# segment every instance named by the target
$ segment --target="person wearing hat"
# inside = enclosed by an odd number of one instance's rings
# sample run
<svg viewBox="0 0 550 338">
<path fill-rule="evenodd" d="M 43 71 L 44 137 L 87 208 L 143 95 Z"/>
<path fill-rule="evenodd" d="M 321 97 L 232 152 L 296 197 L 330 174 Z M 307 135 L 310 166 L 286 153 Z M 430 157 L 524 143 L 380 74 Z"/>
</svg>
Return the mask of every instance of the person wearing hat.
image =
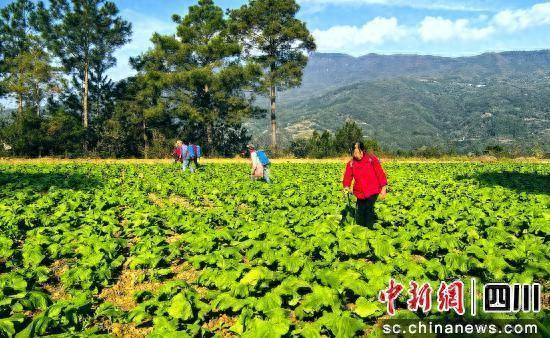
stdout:
<svg viewBox="0 0 550 338">
<path fill-rule="evenodd" d="M 172 152 L 172 154 L 174 158 L 175 163 L 180 162 L 182 162 L 182 148 L 183 142 L 180 140 L 178 140 L 175 144 L 175 146 Z"/>
<path fill-rule="evenodd" d="M 268 167 L 263 165 L 253 144 L 248 144 L 247 147 L 249 151 L 250 155 L 251 163 L 252 167 L 251 168 L 251 179 L 256 180 L 262 178 L 268 183 L 270 183 L 269 171 Z"/>
</svg>

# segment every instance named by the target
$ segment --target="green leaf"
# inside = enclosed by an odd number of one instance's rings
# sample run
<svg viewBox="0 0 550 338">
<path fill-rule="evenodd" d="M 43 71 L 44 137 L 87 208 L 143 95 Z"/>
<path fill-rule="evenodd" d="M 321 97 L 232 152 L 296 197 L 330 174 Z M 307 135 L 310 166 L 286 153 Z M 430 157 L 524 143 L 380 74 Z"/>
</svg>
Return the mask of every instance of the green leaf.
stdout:
<svg viewBox="0 0 550 338">
<path fill-rule="evenodd" d="M 25 329 L 18 333 L 15 337 L 18 338 L 29 338 L 44 335 L 52 319 L 48 315 L 48 311 L 47 311 L 35 318 Z"/>
<path fill-rule="evenodd" d="M 295 334 L 300 334 L 301 337 L 308 338 L 321 338 L 321 333 L 320 335 L 321 328 L 320 324 L 316 322 L 315 323 L 311 323 L 307 322 L 300 328 L 294 331 Z"/>
<path fill-rule="evenodd" d="M 242 284 L 255 286 L 258 282 L 266 276 L 265 269 L 256 268 L 247 272 L 242 278 L 239 282 Z"/>
<path fill-rule="evenodd" d="M 242 335 L 243 338 L 254 338 L 258 337 L 267 338 L 279 338 L 284 335 L 289 331 L 290 324 L 290 320 L 275 320 L 265 321 L 261 319 L 257 318 L 253 318 L 246 326 L 246 331 Z"/>
<path fill-rule="evenodd" d="M 378 312 L 380 312 L 378 308 L 376 303 L 372 302 L 370 302 L 363 297 L 359 297 L 356 302 L 356 307 L 354 311 L 356 313 L 360 316 L 364 318 L 366 318 Z"/>
<path fill-rule="evenodd" d="M 13 253 L 15 251 L 11 249 L 13 242 L 11 239 L 3 236 L 0 236 L 0 259 L 6 259 L 10 257 Z"/>
<path fill-rule="evenodd" d="M 273 310 L 276 309 L 280 308 L 282 303 L 281 297 L 271 292 L 267 294 L 263 297 L 258 299 L 255 305 L 257 310 L 261 311 L 267 314 L 268 313 Z"/>
<path fill-rule="evenodd" d="M 193 311 L 191 305 L 183 293 L 178 293 L 172 300 L 168 313 L 171 317 L 184 320 L 187 320 L 193 317 Z"/>
<path fill-rule="evenodd" d="M 363 322 L 360 319 L 352 318 L 348 312 L 342 312 L 340 313 L 326 313 L 318 320 L 332 332 L 335 337 L 342 338 L 351 338 L 356 336 L 357 331 L 362 330 L 364 326 Z"/>
<path fill-rule="evenodd" d="M 298 318 L 302 318 L 313 315 L 314 313 L 318 312 L 327 307 L 335 309 L 339 307 L 340 303 L 336 291 L 328 287 L 318 285 L 314 285 L 312 289 L 312 293 L 305 295 L 300 305 L 296 309 L 296 314 Z"/>
<path fill-rule="evenodd" d="M 2 318 L 4 319 L 0 319 L 0 333 L 3 333 L 2 336 L 12 337 L 15 333 L 14 323 L 9 319 L 11 318 Z"/>
<path fill-rule="evenodd" d="M 43 261 L 45 257 L 46 256 L 42 254 L 40 247 L 34 246 L 24 246 L 23 250 L 22 251 L 22 255 L 25 267 L 35 267 L 39 266 L 42 261 Z"/>
</svg>

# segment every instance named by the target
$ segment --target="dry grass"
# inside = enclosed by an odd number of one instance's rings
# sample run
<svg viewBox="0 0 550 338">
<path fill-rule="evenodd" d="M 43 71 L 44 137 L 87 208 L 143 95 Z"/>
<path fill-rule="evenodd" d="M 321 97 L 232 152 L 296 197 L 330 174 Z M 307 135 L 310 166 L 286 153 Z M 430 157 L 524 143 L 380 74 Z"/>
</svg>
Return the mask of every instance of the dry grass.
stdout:
<svg viewBox="0 0 550 338">
<path fill-rule="evenodd" d="M 149 201 L 153 203 L 155 205 L 161 208 L 163 208 L 166 206 L 165 203 L 162 198 L 161 198 L 157 195 L 153 193 L 149 193 L 148 196 Z"/>
<path fill-rule="evenodd" d="M 179 264 L 175 264 L 170 267 L 172 271 L 172 276 L 168 279 L 161 281 L 143 281 L 142 278 L 149 271 L 142 269 L 133 269 L 124 268 L 116 282 L 113 286 L 103 289 L 99 296 L 103 301 L 111 303 L 122 310 L 129 311 L 137 306 L 134 296 L 135 292 L 146 291 L 155 294 L 162 286 L 171 281 L 183 280 L 190 284 L 194 283 L 197 279 L 199 275 L 198 271 L 192 268 L 188 262 L 183 262 Z M 199 287 L 194 287 L 199 294 L 206 291 Z"/>
<path fill-rule="evenodd" d="M 237 337 L 237 335 L 229 330 L 233 325 L 237 322 L 238 318 L 233 316 L 228 316 L 225 314 L 223 314 L 218 317 L 214 318 L 203 324 L 203 327 L 208 329 L 213 332 L 215 332 L 218 336 L 222 338 Z"/>
<path fill-rule="evenodd" d="M 181 196 L 175 195 L 171 195 L 168 199 L 168 200 L 171 204 L 175 205 L 188 209 L 193 209 L 194 207 L 190 201 L 186 198 Z"/>
<path fill-rule="evenodd" d="M 172 276 L 166 280 L 160 281 L 140 281 L 142 276 L 149 271 L 142 269 L 133 270 L 124 268 L 116 282 L 113 286 L 103 289 L 99 296 L 103 301 L 112 303 L 115 306 L 124 311 L 130 311 L 138 305 L 134 297 L 135 292 L 146 291 L 156 294 L 160 288 L 167 283 L 173 281 L 185 281 L 190 284 L 194 283 L 200 274 L 188 262 L 182 262 L 171 266 Z M 105 320 L 100 324 L 111 336 L 126 338 L 139 338 L 146 337 L 154 329 L 149 326 L 139 327 L 132 323 L 118 323 Z M 192 285 L 200 295 L 205 293 L 208 289 Z M 220 331 L 226 327 L 220 324 Z M 230 337 L 226 335 L 222 337 Z"/>
<path fill-rule="evenodd" d="M 152 203 L 161 208 L 164 208 L 168 204 L 177 206 L 182 207 L 186 209 L 193 209 L 195 208 L 187 198 L 180 196 L 172 195 L 167 198 L 163 198 L 154 193 L 149 193 L 148 198 Z"/>
<path fill-rule="evenodd" d="M 150 334 L 153 329 L 152 327 L 136 327 L 136 325 L 132 323 L 113 323 L 107 320 L 100 324 L 109 334 L 115 337 L 126 338 L 142 338 L 146 337 Z"/>
<path fill-rule="evenodd" d="M 56 301 L 61 300 L 67 300 L 71 298 L 71 295 L 67 292 L 63 286 L 60 281 L 61 276 L 67 271 L 69 270 L 69 264 L 72 260 L 64 259 L 60 259 L 53 262 L 50 266 L 50 271 L 53 275 L 51 279 L 52 281 L 48 283 L 43 285 L 43 287 L 49 294 L 52 300 Z"/>
<path fill-rule="evenodd" d="M 71 299 L 71 295 L 67 293 L 65 289 L 61 284 L 57 283 L 55 284 L 47 284 L 43 285 L 44 290 L 46 290 L 49 294 L 51 299 L 54 301 L 68 300 Z"/>
<path fill-rule="evenodd" d="M 127 311 L 131 310 L 137 306 L 137 303 L 134 298 L 134 293 L 141 291 L 146 291 L 153 292 L 163 285 L 163 283 L 159 281 L 140 281 L 140 279 L 147 271 L 140 269 L 133 270 L 129 269 L 124 269 L 115 284 L 108 288 L 103 289 L 99 296 L 103 301 L 111 303 L 122 310 Z"/>
<path fill-rule="evenodd" d="M 215 203 L 209 199 L 205 196 L 203 197 L 202 202 L 200 207 L 194 206 L 189 199 L 185 197 L 176 195 L 171 195 L 167 198 L 163 198 L 159 196 L 154 193 L 149 193 L 148 198 L 153 204 L 161 208 L 163 208 L 168 205 L 175 206 L 190 210 L 196 210 L 194 211 L 200 210 L 206 208 L 212 208 L 216 207 Z"/>
</svg>

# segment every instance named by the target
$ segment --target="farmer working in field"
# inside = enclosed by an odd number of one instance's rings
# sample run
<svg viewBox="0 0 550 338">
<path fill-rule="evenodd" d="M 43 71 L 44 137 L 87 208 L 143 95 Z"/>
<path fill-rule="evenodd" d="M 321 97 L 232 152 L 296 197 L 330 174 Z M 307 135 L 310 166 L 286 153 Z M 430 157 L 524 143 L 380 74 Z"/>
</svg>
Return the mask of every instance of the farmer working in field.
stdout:
<svg viewBox="0 0 550 338">
<path fill-rule="evenodd" d="M 251 171 L 251 179 L 256 180 L 262 178 L 268 183 L 270 183 L 269 170 L 269 160 L 263 151 L 256 151 L 255 147 L 251 143 L 247 147 L 250 153 L 251 163 L 252 164 Z"/>
<path fill-rule="evenodd" d="M 202 151 L 200 146 L 195 144 L 190 143 L 188 146 L 190 153 L 191 159 L 194 164 L 196 169 L 200 168 L 199 167 L 198 159 L 202 156 Z"/>
<path fill-rule="evenodd" d="M 192 146 L 190 145 L 188 146 L 184 141 L 181 147 L 181 155 L 183 164 L 182 165 L 182 170 L 185 172 L 188 166 L 192 174 L 196 168 L 195 164 L 193 160 L 194 155 Z"/>
<path fill-rule="evenodd" d="M 343 180 L 344 191 L 349 194 L 352 181 L 354 181 L 353 192 L 357 199 L 356 210 L 356 220 L 358 224 L 365 226 L 372 226 L 376 220 L 376 216 L 374 208 L 375 203 L 378 198 L 384 199 L 386 195 L 386 190 L 387 180 L 378 158 L 374 154 L 366 152 L 363 142 L 358 142 L 352 145 L 351 153 L 352 158 L 347 164 Z"/>
<path fill-rule="evenodd" d="M 184 143 L 180 140 L 179 139 L 176 143 L 172 153 L 175 162 L 181 162 L 182 160 L 182 156 L 181 158 L 182 152 L 181 154 L 182 148 L 182 144 Z"/>
</svg>

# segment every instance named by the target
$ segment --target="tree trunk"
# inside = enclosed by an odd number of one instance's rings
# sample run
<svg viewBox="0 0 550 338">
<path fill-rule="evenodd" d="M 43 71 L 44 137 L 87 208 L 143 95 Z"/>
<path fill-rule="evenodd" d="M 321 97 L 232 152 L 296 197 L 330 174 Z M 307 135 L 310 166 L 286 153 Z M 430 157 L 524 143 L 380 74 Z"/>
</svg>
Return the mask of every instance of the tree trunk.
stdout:
<svg viewBox="0 0 550 338">
<path fill-rule="evenodd" d="M 84 67 L 84 78 L 83 99 L 83 103 L 82 101 L 83 107 L 82 119 L 84 130 L 84 141 L 83 148 L 85 153 L 87 153 L 88 149 L 88 119 L 89 121 L 88 112 L 88 77 L 89 73 L 88 64 L 89 63 L 85 62 Z"/>
<path fill-rule="evenodd" d="M 276 112 L 276 89 L 274 85 L 272 85 L 270 89 L 270 93 L 271 115 L 271 147 L 274 149 L 278 148 L 277 147 L 277 133 Z"/>
<path fill-rule="evenodd" d="M 23 111 L 23 93 L 21 92 L 21 88 L 23 88 L 23 69 L 21 63 L 19 64 L 18 73 L 18 84 L 19 86 L 17 95 L 18 105 L 18 113 L 21 118 Z"/>
<path fill-rule="evenodd" d="M 207 150 L 211 152 L 213 140 L 213 129 L 212 122 L 207 122 L 206 130 L 207 142 Z"/>
<path fill-rule="evenodd" d="M 89 118 L 88 113 L 88 77 L 89 75 L 88 64 L 87 61 L 84 65 L 84 80 L 83 111 L 83 126 L 86 130 L 88 127 L 88 122 Z"/>
<path fill-rule="evenodd" d="M 149 146 L 148 143 L 148 139 L 146 131 L 146 122 L 144 117 L 143 119 L 142 126 L 143 130 L 143 134 L 144 150 L 144 156 L 146 160 L 148 157 L 148 150 Z"/>
<path fill-rule="evenodd" d="M 35 95 L 36 99 L 35 98 L 36 103 L 37 115 L 40 119 L 41 114 L 40 107 L 40 101 L 39 96 L 40 98 L 39 91 L 39 85 L 37 81 L 35 85 L 36 97 Z"/>
<path fill-rule="evenodd" d="M 23 95 L 20 93 L 18 93 L 18 110 L 19 116 L 21 116 L 23 111 Z"/>
</svg>

